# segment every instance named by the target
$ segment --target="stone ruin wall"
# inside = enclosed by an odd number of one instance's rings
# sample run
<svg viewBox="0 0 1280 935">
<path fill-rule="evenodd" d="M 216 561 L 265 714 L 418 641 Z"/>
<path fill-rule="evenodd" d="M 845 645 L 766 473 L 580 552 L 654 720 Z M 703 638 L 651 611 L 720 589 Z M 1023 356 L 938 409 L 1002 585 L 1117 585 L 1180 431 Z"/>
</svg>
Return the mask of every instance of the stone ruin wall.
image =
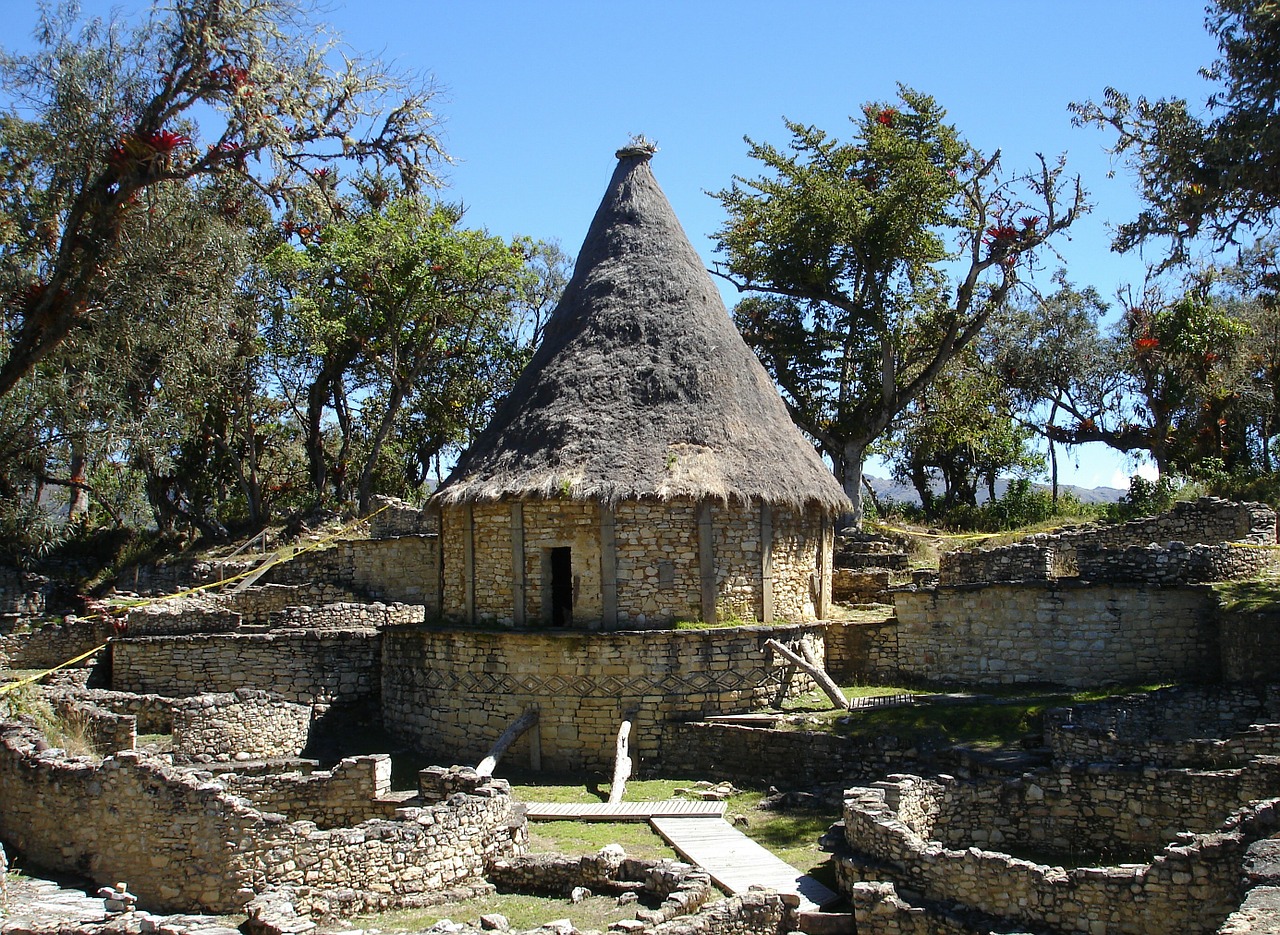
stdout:
<svg viewBox="0 0 1280 935">
<path fill-rule="evenodd" d="M 234 756 L 261 758 L 299 756 L 307 745 L 311 728 L 311 706 L 281 701 L 267 692 L 242 689 L 232 693 L 206 693 L 175 701 L 172 706 L 172 740 L 174 753 L 190 757 L 227 753 Z"/>
<path fill-rule="evenodd" d="M 665 721 L 734 712 L 775 701 L 783 693 L 810 691 L 813 682 L 801 672 L 787 676 L 788 665 L 763 646 L 771 636 L 783 643 L 806 640 L 822 664 L 821 626 L 765 625 L 714 629 L 596 633 L 410 628 L 384 631 L 382 702 L 384 723 L 397 737 L 427 752 L 478 763 L 505 726 L 533 705 L 541 712 L 538 733 L 542 767 L 550 769 L 608 768 L 613 760 L 616 735 L 623 718 L 632 718 L 631 756 L 644 763 L 659 758 L 662 726 Z M 526 734 L 506 755 L 511 762 L 528 762 L 530 738 Z"/>
<path fill-rule="evenodd" d="M 920 771 L 938 766 L 934 747 L 928 742 L 904 742 L 890 735 L 871 738 L 843 737 L 832 733 L 797 730 L 782 731 L 727 723 L 692 721 L 671 721 L 662 725 L 658 769 L 666 775 L 704 775 L 745 783 L 766 783 L 783 788 L 808 789 L 818 782 L 868 783 L 889 773 Z"/>
<path fill-rule="evenodd" d="M 1280 745 L 1280 686 L 1256 685 L 1178 687 L 1047 711 L 1044 717 L 1044 738 L 1056 762 L 1095 762 L 1134 763 L 1160 767 L 1193 766 L 1210 768 L 1243 765 L 1257 756 L 1273 756 Z"/>
<path fill-rule="evenodd" d="M 1242 768 L 1219 770 L 1160 769 L 1147 766 L 1121 766 L 1113 764 L 1076 764 L 1036 770 L 1013 779 L 993 778 L 925 780 L 893 774 L 888 782 L 872 783 L 917 835 L 956 850 L 974 846 L 986 849 L 1031 851 L 1064 860 L 1073 855 L 1080 861 L 1096 861 L 1110 855 L 1110 863 L 1147 859 L 1188 832 L 1209 835 L 1246 803 L 1280 796 L 1280 763 L 1269 757 Z"/>
<path fill-rule="evenodd" d="M 994 684 L 1042 682 L 1078 687 L 1143 681 L 1214 680 L 1221 675 L 1219 635 L 1214 623 L 1212 594 L 1201 589 L 1112 584 L 1091 586 L 1061 581 L 1053 583 L 995 584 L 990 586 L 897 592 L 896 650 L 891 671 L 871 669 L 869 676 L 892 679 L 905 677 L 945 683 Z M 881 664 L 888 652 L 880 651 L 867 665 Z"/>
<path fill-rule="evenodd" d="M 10 565 L 0 563 L 0 625 L 6 617 L 18 617 L 37 616 L 44 613 L 46 605 L 52 586 L 47 578 L 29 573 Z"/>
<path fill-rule="evenodd" d="M 646 500 L 620 502 L 613 511 L 619 629 L 667 625 L 676 620 L 698 620 L 702 618 L 697 503 L 686 497 L 668 501 Z M 574 618 L 587 624 L 598 623 L 603 613 L 600 508 L 594 501 L 551 499 L 519 501 L 519 521 L 523 536 L 523 579 L 526 625 L 536 625 L 549 616 L 544 589 L 550 548 L 571 547 L 575 585 Z M 820 535 L 820 515 L 773 510 L 772 584 L 774 617 L 796 621 L 814 618 L 818 586 L 830 590 L 831 533 Z M 716 582 L 719 613 L 751 622 L 762 617 L 761 524 L 758 504 L 744 506 L 736 502 L 712 506 Z M 513 626 L 515 584 L 512 555 L 513 506 L 510 502 L 471 504 L 474 608 L 478 621 Z M 443 605 L 450 614 L 460 614 L 468 603 L 464 536 L 468 507 L 453 507 L 443 511 Z M 820 549 L 826 557 L 827 580 L 815 579 Z"/>
<path fill-rule="evenodd" d="M 377 700 L 380 680 L 380 636 L 376 629 L 334 630 L 297 629 L 260 633 L 205 634 L 169 637 L 128 637 L 111 642 L 112 687 L 120 691 L 184 697 L 210 692 L 232 692 L 244 688 L 267 691 L 279 699 L 299 704 L 359 704 Z"/>
<path fill-rule="evenodd" d="M 1072 576 L 1101 581 L 1119 580 L 1182 583 L 1251 577 L 1273 562 L 1272 551 L 1226 544 L 1234 542 L 1246 545 L 1275 545 L 1277 540 L 1276 515 L 1266 504 L 1233 502 L 1206 496 L 1195 501 L 1179 501 L 1168 512 L 1115 525 L 1090 525 L 1062 532 L 1038 534 L 1008 546 L 946 553 L 941 557 L 940 585 L 953 586 L 985 582 L 1039 581 Z M 1180 549 L 1170 550 L 1171 543 L 1184 543 Z"/>
<path fill-rule="evenodd" d="M 116 630 L 109 621 L 69 617 L 60 622 L 43 624 L 27 631 L 0 633 L 0 666 L 12 669 L 45 669 L 60 665 L 105 643 L 116 634 Z M 92 659 L 84 661 L 81 666 L 89 666 L 94 663 Z"/>
<path fill-rule="evenodd" d="M 1040 864 L 972 846 L 958 850 L 929 839 L 928 828 L 946 825 L 938 784 L 903 775 L 876 788 L 851 789 L 844 810 L 845 839 L 853 854 L 836 857 L 839 890 L 866 905 L 866 883 L 882 886 L 885 879 L 927 901 L 959 905 L 1023 925 L 1057 931 L 1156 933 L 1179 931 L 1213 931 L 1238 905 L 1240 864 L 1250 843 L 1275 833 L 1280 824 L 1276 800 L 1256 802 L 1234 814 L 1212 833 L 1186 836 L 1181 843 L 1167 846 L 1146 863 L 1068 869 Z M 859 916 L 859 932 L 893 931 L 892 927 L 865 927 Z M 892 912 L 883 914 L 887 922 L 899 917 Z"/>
<path fill-rule="evenodd" d="M 387 753 L 344 758 L 327 770 L 289 770 L 281 772 L 251 771 L 232 768 L 215 772 L 216 780 L 231 794 L 245 797 L 259 810 L 282 815 L 290 821 L 311 821 L 321 830 L 349 827 L 374 819 L 392 820 L 410 794 L 393 795 L 391 782 L 392 762 Z"/>
<path fill-rule="evenodd" d="M 32 862 L 54 871 L 87 876 L 100 885 L 126 879 L 144 907 L 154 911 L 232 912 L 272 886 L 293 886 L 340 891 L 351 909 L 370 911 L 420 903 L 423 896 L 465 881 L 480 881 L 486 861 L 524 851 L 525 825 L 501 780 L 429 808 L 402 808 L 394 821 L 372 820 L 350 827 L 321 830 L 311 821 L 293 821 L 251 807 L 208 774 L 176 768 L 137 753 L 123 753 L 101 760 L 67 757 L 60 750 L 47 749 L 38 731 L 14 721 L 0 726 L 0 836 Z"/>
</svg>

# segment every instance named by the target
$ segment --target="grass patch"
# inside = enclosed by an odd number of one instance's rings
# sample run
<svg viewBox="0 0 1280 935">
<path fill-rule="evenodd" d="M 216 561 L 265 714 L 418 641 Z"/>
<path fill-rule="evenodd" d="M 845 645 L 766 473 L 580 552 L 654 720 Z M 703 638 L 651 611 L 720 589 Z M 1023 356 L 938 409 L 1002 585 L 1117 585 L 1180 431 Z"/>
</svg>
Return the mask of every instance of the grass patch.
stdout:
<svg viewBox="0 0 1280 935">
<path fill-rule="evenodd" d="M 903 686 L 840 686 L 849 699 L 882 695 L 913 694 L 926 703 L 910 706 L 878 708 L 847 712 L 831 708 L 826 696 L 815 691 L 788 701 L 781 711 L 792 716 L 780 727 L 833 733 L 843 736 L 868 739 L 887 735 L 904 740 L 997 747 L 1012 745 L 1040 730 L 1044 712 L 1052 707 L 1099 701 L 1120 695 L 1148 692 L 1169 686 L 1169 682 L 1075 691 L 1053 688 L 1000 687 L 975 696 L 972 702 L 956 701 L 948 703 L 928 702 L 931 692 Z"/>
<path fill-rule="evenodd" d="M 1273 578 L 1246 581 L 1214 583 L 1213 587 L 1221 610 L 1230 613 L 1254 613 L 1280 610 L 1280 580 Z"/>
<path fill-rule="evenodd" d="M 389 911 L 375 916 L 357 917 L 354 921 L 357 926 L 374 927 L 383 932 L 419 932 L 444 919 L 477 925 L 481 915 L 499 913 L 506 916 L 514 930 L 535 929 L 552 919 L 569 918 L 579 930 L 605 930 L 612 922 L 634 917 L 636 905 L 618 906 L 616 898 L 611 896 L 593 896 L 575 904 L 567 899 L 496 893 L 481 897 L 444 903 L 423 909 Z"/>
</svg>

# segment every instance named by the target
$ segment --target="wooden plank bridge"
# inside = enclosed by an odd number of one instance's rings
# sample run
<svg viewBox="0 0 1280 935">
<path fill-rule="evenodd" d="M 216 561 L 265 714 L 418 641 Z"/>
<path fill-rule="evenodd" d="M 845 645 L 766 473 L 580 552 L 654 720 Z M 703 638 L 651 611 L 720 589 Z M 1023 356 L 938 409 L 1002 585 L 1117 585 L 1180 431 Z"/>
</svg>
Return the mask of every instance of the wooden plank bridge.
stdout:
<svg viewBox="0 0 1280 935">
<path fill-rule="evenodd" d="M 722 801 L 696 801 L 672 799 L 665 801 L 648 802 L 594 803 L 525 803 L 526 817 L 531 820 L 643 821 L 647 821 L 655 817 L 722 818 L 727 805 Z"/>
<path fill-rule="evenodd" d="M 764 886 L 783 894 L 792 894 L 798 898 L 800 912 L 815 911 L 839 899 L 837 893 L 788 864 L 723 820 L 725 803 L 721 801 L 688 801 L 675 799 L 661 802 L 585 803 L 526 803 L 526 817 L 535 820 L 647 821 L 682 858 L 706 871 L 720 888 L 731 895 L 743 892 L 755 885 Z"/>
</svg>

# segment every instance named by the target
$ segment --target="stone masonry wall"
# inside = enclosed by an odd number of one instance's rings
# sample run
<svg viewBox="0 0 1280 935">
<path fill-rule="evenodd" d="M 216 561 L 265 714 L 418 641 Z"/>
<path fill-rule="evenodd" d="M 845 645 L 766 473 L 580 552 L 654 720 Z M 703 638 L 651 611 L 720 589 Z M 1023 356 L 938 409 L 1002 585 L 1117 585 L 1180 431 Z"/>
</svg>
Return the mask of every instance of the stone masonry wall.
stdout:
<svg viewBox="0 0 1280 935">
<path fill-rule="evenodd" d="M 51 585 L 48 579 L 6 564 L 0 564 L 0 615 L 36 616 L 44 613 Z"/>
<path fill-rule="evenodd" d="M 779 695 L 787 668 L 784 660 L 774 658 L 764 645 L 771 636 L 784 643 L 806 639 L 822 661 L 821 627 L 792 625 L 598 633 L 412 628 L 384 630 L 382 696 L 384 724 L 401 739 L 430 754 L 478 763 L 505 726 L 532 705 L 541 711 L 538 732 L 542 767 L 550 769 L 600 768 L 612 763 L 617 730 L 624 717 L 632 719 L 631 756 L 641 764 L 658 757 L 663 722 L 747 710 Z M 506 755 L 511 762 L 528 762 L 530 738 L 526 735 Z M 813 685 L 806 675 L 796 673 L 789 690 L 802 693 Z"/>
<path fill-rule="evenodd" d="M 1232 816 L 1211 834 L 1188 836 L 1181 843 L 1168 846 L 1147 863 L 1068 869 L 1040 864 L 974 846 L 952 850 L 917 830 L 917 817 L 930 811 L 934 786 L 914 777 L 897 777 L 898 794 L 891 801 L 888 788 L 857 788 L 847 794 L 845 808 L 845 838 L 853 853 L 835 861 L 840 891 L 852 895 L 857 884 L 887 880 L 927 901 L 951 903 L 1008 920 L 1007 924 L 1062 932 L 1137 933 L 1214 931 L 1237 905 L 1241 860 L 1251 842 L 1275 833 L 1280 824 L 1276 800 L 1255 803 Z"/>
<path fill-rule="evenodd" d="M 439 544 L 436 536 L 408 536 L 388 539 L 347 539 L 337 540 L 317 550 L 300 554 L 270 570 L 263 581 L 280 584 L 307 585 L 316 581 L 329 582 L 369 600 L 425 605 L 431 614 L 439 612 Z"/>
<path fill-rule="evenodd" d="M 1184 686 L 1046 711 L 1044 718 L 1045 743 L 1054 753 L 1055 762 L 1113 762 L 1168 766 L 1216 767 L 1242 765 L 1255 756 L 1274 754 L 1280 714 L 1280 684 L 1248 686 Z"/>
<path fill-rule="evenodd" d="M 715 780 L 774 784 L 782 788 L 806 789 L 818 782 L 868 783 L 889 773 L 920 771 L 937 766 L 935 751 L 927 741 L 903 741 L 888 734 L 866 739 L 839 736 L 831 733 L 794 730 L 779 730 L 713 722 L 668 721 L 662 728 L 658 763 L 649 765 L 665 775 L 695 775 Z"/>
<path fill-rule="evenodd" d="M 425 609 L 424 605 L 343 602 L 319 606 L 291 606 L 271 614 L 269 618 L 270 627 L 277 628 L 351 629 L 422 624 L 425 620 Z"/>
<path fill-rule="evenodd" d="M 1030 772 L 1016 779 L 987 778 L 964 780 L 917 781 L 910 779 L 871 784 L 885 790 L 886 802 L 903 816 L 914 811 L 914 820 L 903 817 L 917 834 L 952 848 L 1029 849 L 1064 860 L 1075 854 L 1077 861 L 1095 861 L 1101 855 L 1149 856 L 1186 832 L 1207 834 L 1215 830 L 1235 811 L 1252 801 L 1280 795 L 1280 761 L 1270 757 L 1241 769 L 1217 770 L 1162 769 L 1094 764 L 1079 764 Z M 914 794 L 919 799 L 908 807 L 907 799 Z"/>
<path fill-rule="evenodd" d="M 620 502 L 614 509 L 618 627 L 636 628 L 702 618 L 697 502 L 686 498 Z M 603 611 L 600 508 L 594 501 L 530 499 L 520 502 L 525 618 L 527 626 L 550 620 L 546 591 L 550 578 L 550 549 L 571 548 L 575 626 L 597 626 Z M 802 515 L 775 508 L 772 523 L 772 585 L 774 618 L 797 621 L 814 618 L 819 585 L 830 592 L 831 531 L 822 534 L 821 517 L 815 510 Z M 759 619 L 762 613 L 761 522 L 759 505 L 734 503 L 711 506 L 718 614 L 726 618 Z M 480 622 L 511 625 L 514 618 L 515 585 L 512 555 L 512 503 L 477 503 L 470 507 L 474 565 L 474 612 Z M 468 599 L 464 549 L 467 508 L 453 507 L 442 511 L 445 612 L 455 616 L 463 614 Z M 815 579 L 821 550 L 825 556 L 823 578 Z"/>
<path fill-rule="evenodd" d="M 117 631 L 108 621 L 68 617 L 62 623 L 45 623 L 27 632 L 18 632 L 0 636 L 0 665 L 15 669 L 44 669 L 59 665 L 107 642 Z M 94 665 L 97 657 L 91 657 L 79 665 L 86 667 Z"/>
<path fill-rule="evenodd" d="M 827 671 L 834 677 L 870 681 L 882 673 L 896 672 L 898 667 L 897 617 L 892 615 L 883 620 L 874 622 L 837 620 L 827 621 L 825 638 Z"/>
<path fill-rule="evenodd" d="M 1093 580 L 1155 580 L 1174 583 L 1250 577 L 1272 562 L 1272 551 L 1223 545 L 1230 542 L 1258 545 L 1276 545 L 1276 514 L 1264 504 L 1234 502 L 1208 497 L 1176 503 L 1167 513 L 1113 525 L 1089 525 L 1055 533 L 1036 534 L 1010 546 L 945 553 L 940 560 L 940 584 L 951 585 L 995 581 L 1036 581 L 1054 577 L 1077 576 Z M 1174 543 L 1183 544 L 1175 556 L 1162 558 L 1158 554 Z M 1132 547 L 1142 547 L 1148 554 L 1125 552 Z M 1187 544 L 1213 547 L 1196 550 L 1188 549 Z"/>
<path fill-rule="evenodd" d="M 993 684 L 1043 682 L 1080 687 L 1123 682 L 1216 679 L 1220 673 L 1217 632 L 1212 620 L 1213 596 L 1203 589 L 1119 584 L 1092 586 L 1060 581 L 1053 583 L 954 588 L 897 593 L 897 672 L 877 674 L 945 682 Z"/>
<path fill-rule="evenodd" d="M 232 912 L 272 886 L 307 886 L 315 890 L 344 890 L 343 903 L 356 911 L 371 911 L 420 902 L 423 894 L 481 878 L 486 861 L 524 851 L 525 825 L 502 782 L 434 807 L 401 809 L 395 821 L 369 820 L 353 827 L 320 830 L 310 821 L 295 822 L 252 808 L 205 774 L 175 768 L 133 752 L 105 759 L 67 758 L 58 751 L 41 749 L 43 740 L 35 729 L 11 722 L 0 726 L 0 838 L 46 869 L 83 875 L 102 885 L 126 879 L 143 908 L 155 911 Z"/>
<path fill-rule="evenodd" d="M 227 753 L 257 758 L 298 756 L 307 745 L 311 722 L 311 706 L 275 700 L 268 692 L 241 688 L 234 693 L 206 693 L 177 701 L 172 706 L 174 752 L 185 756 L 212 755 Z"/>
<path fill-rule="evenodd" d="M 393 819 L 405 796 L 392 796 L 391 780 L 392 762 L 388 754 L 343 758 L 329 770 L 291 771 L 280 773 L 232 772 L 219 774 L 218 781 L 231 793 L 246 797 L 259 810 L 283 815 L 291 821 L 308 820 L 322 829 L 349 827 L 371 819 Z"/>
<path fill-rule="evenodd" d="M 436 511 L 429 509 L 415 506 L 397 498 L 375 495 L 371 502 L 371 515 L 366 528 L 368 537 L 372 539 L 379 539 L 426 535 L 434 535 L 438 533 L 438 517 Z"/>
<path fill-rule="evenodd" d="M 380 677 L 380 644 L 377 630 L 282 630 L 260 634 L 206 634 L 172 637 L 128 638 L 112 641 L 112 689 L 184 697 L 209 692 L 233 692 L 241 688 L 261 689 L 282 700 L 303 704 L 366 702 L 377 697 Z"/>
</svg>

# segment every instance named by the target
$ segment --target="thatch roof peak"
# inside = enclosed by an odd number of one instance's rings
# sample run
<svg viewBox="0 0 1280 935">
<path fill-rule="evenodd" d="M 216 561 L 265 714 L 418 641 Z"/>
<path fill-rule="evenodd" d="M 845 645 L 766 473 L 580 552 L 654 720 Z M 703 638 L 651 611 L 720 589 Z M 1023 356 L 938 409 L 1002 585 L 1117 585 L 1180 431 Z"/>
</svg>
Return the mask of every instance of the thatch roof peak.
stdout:
<svg viewBox="0 0 1280 935">
<path fill-rule="evenodd" d="M 635 158 L 647 160 L 658 151 L 657 145 L 641 134 L 633 136 L 627 146 L 622 147 L 615 152 L 615 156 L 620 160 Z"/>
<path fill-rule="evenodd" d="M 533 496 L 565 496 L 609 502 L 650 497 L 759 499 L 794 507 L 815 504 L 834 513 L 849 505 L 838 483 L 793 424 L 770 378 L 734 327 L 715 286 L 658 185 L 649 164 L 652 148 L 631 154 L 629 146 L 618 152 L 619 161 L 580 251 L 572 277 L 545 330 L 543 342 L 510 393 L 438 493 L 443 501 L 453 502 Z"/>
</svg>

